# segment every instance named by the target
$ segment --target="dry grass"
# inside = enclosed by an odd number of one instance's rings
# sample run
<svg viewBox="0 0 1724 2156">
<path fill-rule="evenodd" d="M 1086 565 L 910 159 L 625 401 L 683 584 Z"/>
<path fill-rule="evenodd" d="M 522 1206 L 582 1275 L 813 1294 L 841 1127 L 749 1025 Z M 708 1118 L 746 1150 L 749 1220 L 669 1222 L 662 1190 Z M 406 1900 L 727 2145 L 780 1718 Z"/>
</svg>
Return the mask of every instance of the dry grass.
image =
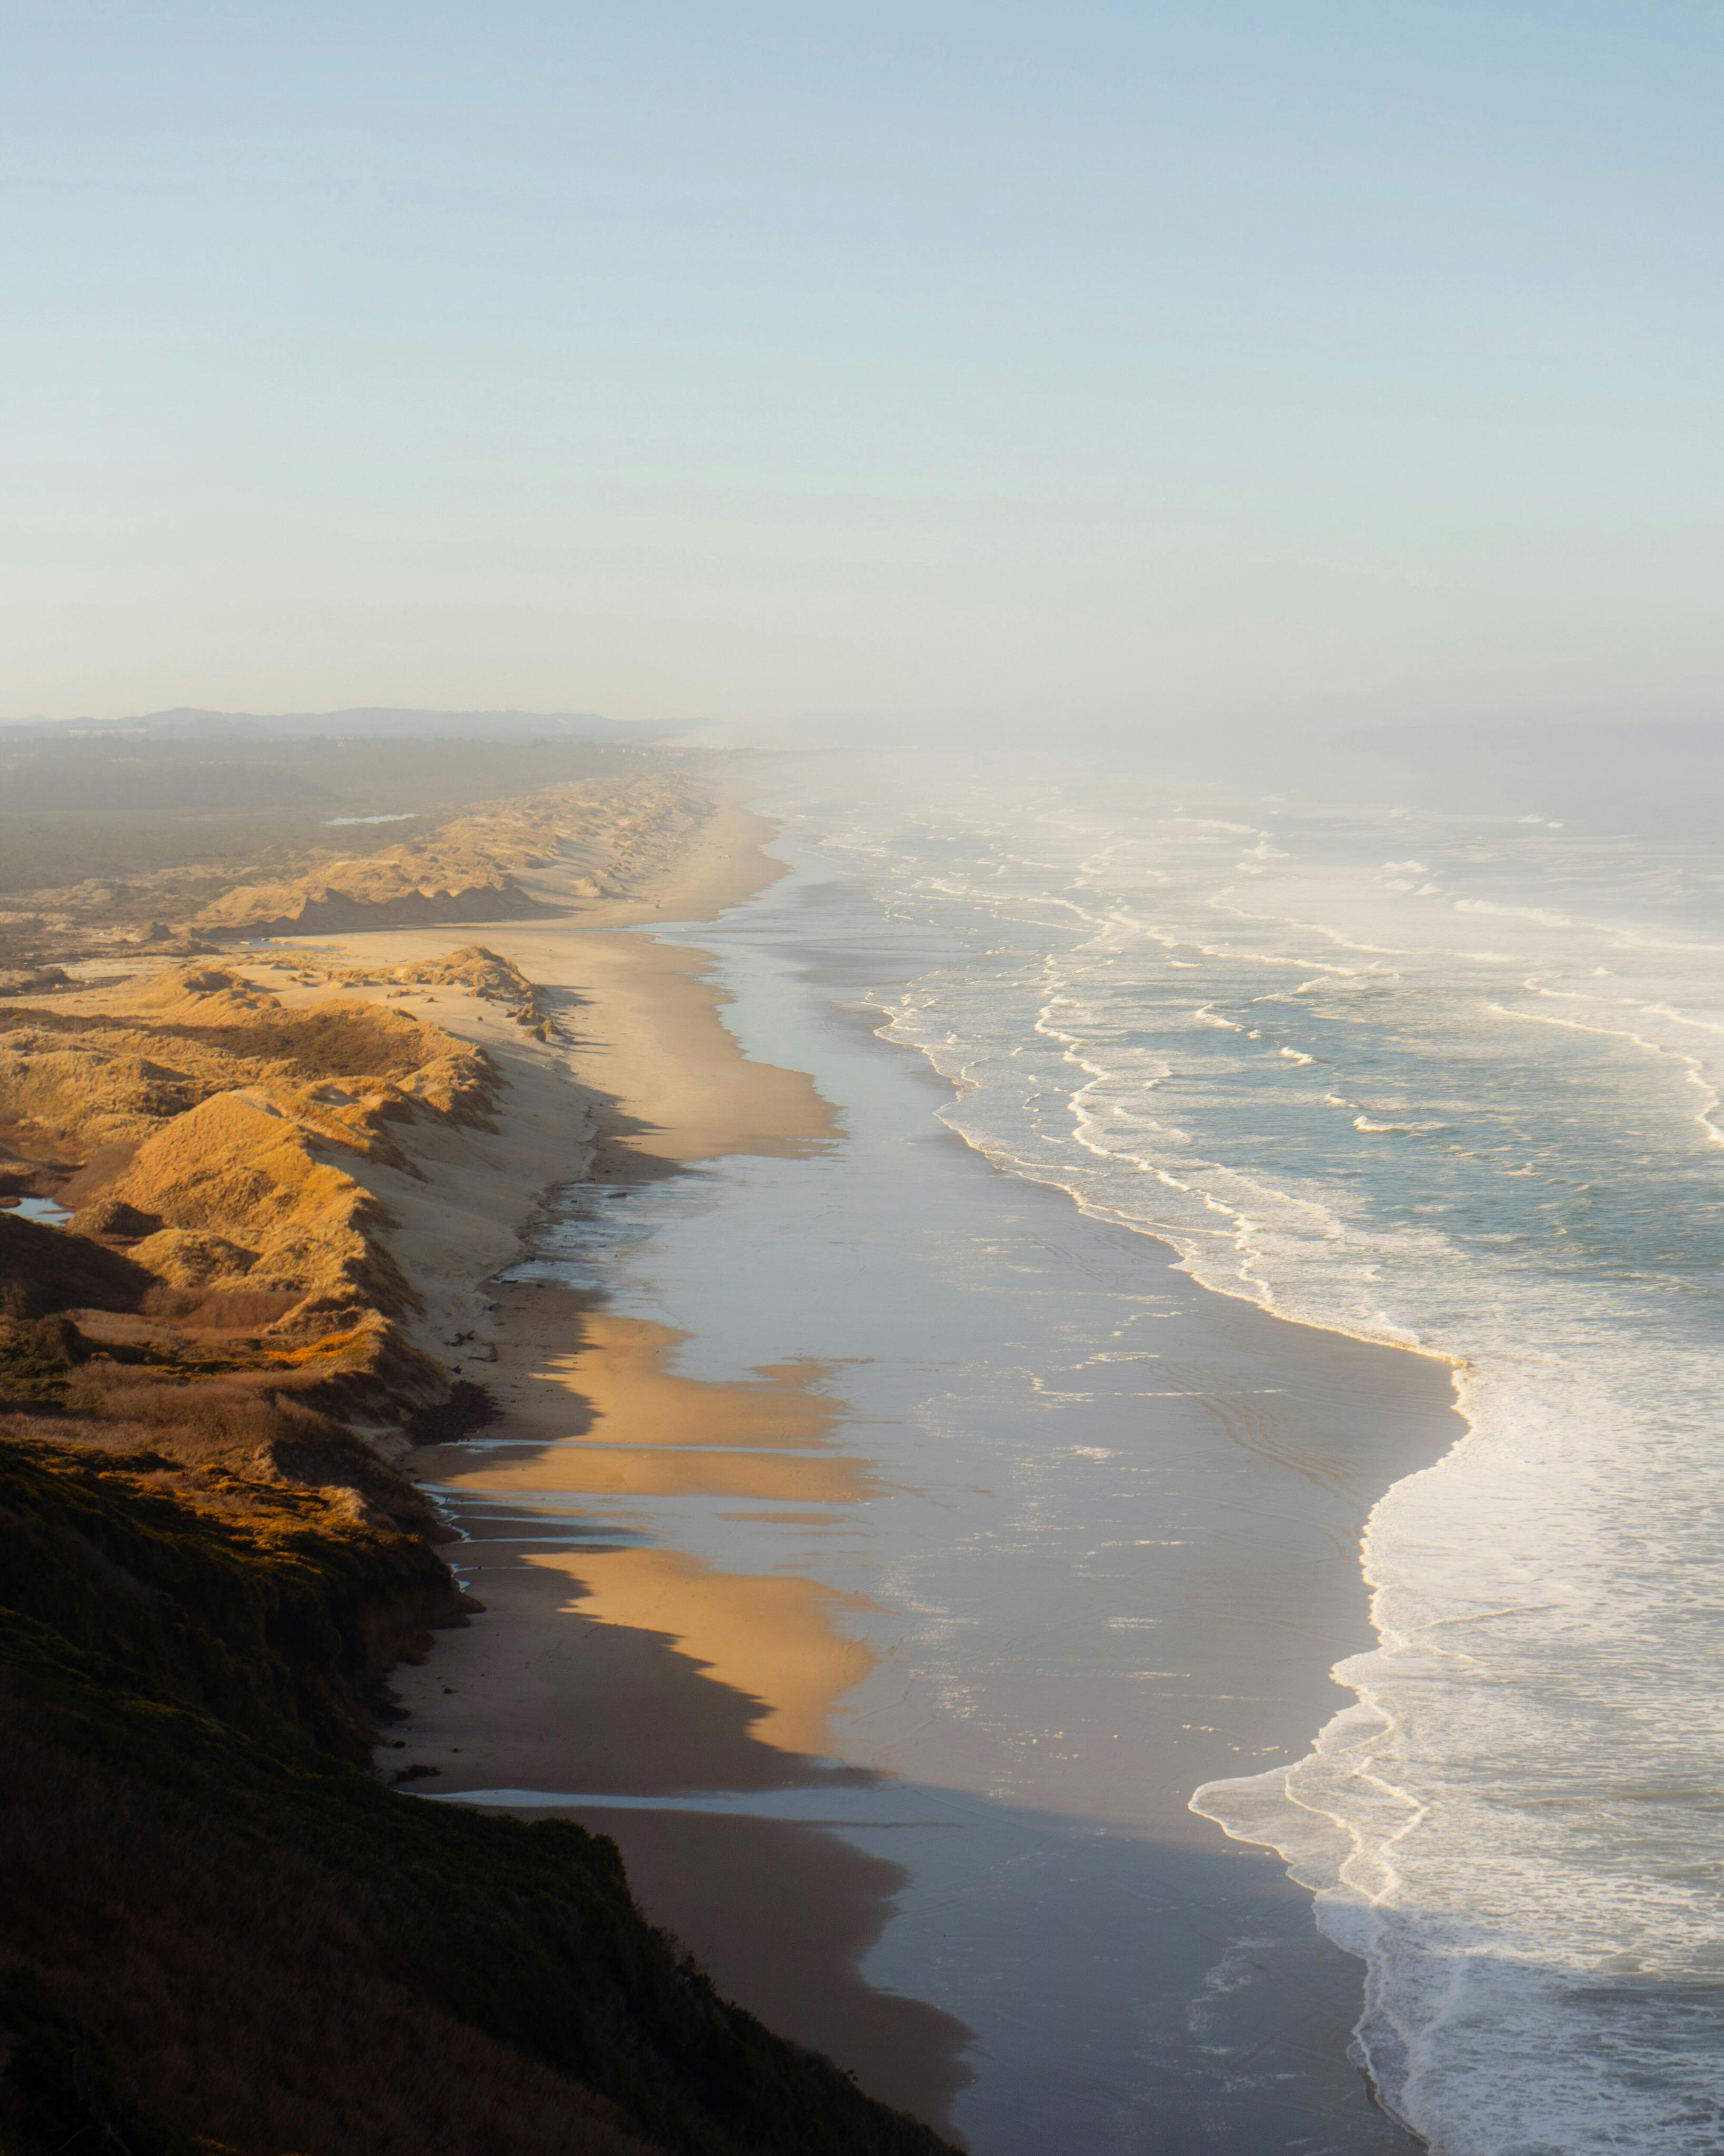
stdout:
<svg viewBox="0 0 1724 2156">
<path fill-rule="evenodd" d="M 185 1290 L 164 1286 L 150 1288 L 140 1306 L 145 1316 L 204 1332 L 257 1332 L 282 1319 L 299 1299 L 292 1289 L 259 1289 L 249 1286 Z"/>
<path fill-rule="evenodd" d="M 13 1222 L 0 1215 L 0 1314 L 39 1315 L 49 1307 L 137 1308 L 189 1337 L 184 1360 L 233 1359 L 240 1333 L 264 1334 L 256 1356 L 324 1386 L 326 1404 L 347 1413 L 398 1420 L 448 1401 L 448 1375 L 406 1341 L 399 1322 L 418 1307 L 413 1289 L 387 1248 L 387 1214 L 341 1161 L 341 1151 L 413 1170 L 391 1127 L 423 1116 L 479 1123 L 493 1106 L 497 1074 L 482 1050 L 379 1005 L 332 1003 L 291 1012 L 230 969 L 206 963 L 84 995 L 82 1010 L 20 1014 L 0 1048 L 0 1139 L 9 1131 L 28 1188 L 78 1203 L 85 1236 L 41 1235 L 62 1248 L 45 1272 L 64 1271 L 69 1247 L 95 1284 L 83 1295 L 41 1289 L 35 1266 L 12 1263 Z M 488 953 L 456 954 L 459 966 L 488 974 Z"/>
</svg>

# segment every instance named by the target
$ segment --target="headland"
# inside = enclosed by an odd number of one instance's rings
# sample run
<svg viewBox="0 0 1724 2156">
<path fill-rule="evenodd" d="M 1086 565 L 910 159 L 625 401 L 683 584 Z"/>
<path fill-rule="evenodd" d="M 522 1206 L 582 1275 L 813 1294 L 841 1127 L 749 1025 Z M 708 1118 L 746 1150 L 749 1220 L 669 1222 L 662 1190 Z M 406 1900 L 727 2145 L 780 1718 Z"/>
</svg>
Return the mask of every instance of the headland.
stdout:
<svg viewBox="0 0 1724 2156">
<path fill-rule="evenodd" d="M 487 1609 L 448 1569 L 452 1530 L 419 1486 L 427 1445 L 455 1445 L 510 1414 L 514 1374 L 569 1353 L 548 1308 L 526 1322 L 488 1282 L 522 1253 L 521 1232 L 543 1193 L 628 1159 L 648 1176 L 732 1147 L 798 1152 L 823 1142 L 826 1111 L 798 1074 L 748 1065 L 719 1023 L 697 961 L 614 931 L 669 906 L 721 906 L 770 872 L 740 811 L 715 810 L 681 775 L 646 771 L 554 789 L 453 818 L 390 861 L 281 863 L 295 874 L 181 878 L 198 903 L 173 918 L 157 880 L 141 930 L 133 893 L 18 908 L 0 1015 L 0 1421 L 13 1787 L 0 2120 L 22 2149 L 96 2129 L 150 2150 L 635 2149 L 936 2151 L 939 2137 L 723 1998 L 631 1892 L 612 1843 L 573 1825 L 420 1802 L 391 1677 L 448 1682 L 452 1640 L 523 1642 L 510 1609 Z"/>
</svg>

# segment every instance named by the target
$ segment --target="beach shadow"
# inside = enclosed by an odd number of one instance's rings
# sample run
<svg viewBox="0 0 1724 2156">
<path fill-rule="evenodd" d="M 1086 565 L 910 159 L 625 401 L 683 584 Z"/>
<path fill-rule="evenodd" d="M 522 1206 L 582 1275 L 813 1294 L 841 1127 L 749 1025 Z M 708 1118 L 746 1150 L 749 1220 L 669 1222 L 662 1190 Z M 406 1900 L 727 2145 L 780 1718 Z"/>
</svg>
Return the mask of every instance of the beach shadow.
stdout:
<svg viewBox="0 0 1724 2156">
<path fill-rule="evenodd" d="M 863 1851 L 819 1825 L 689 1811 L 608 1810 L 597 1804 L 571 1815 L 618 1842 L 636 1897 L 649 1917 L 675 1933 L 711 1975 L 720 1991 L 745 2006 L 776 2032 L 831 2056 L 870 2094 L 951 2132 L 951 2107 L 975 2076 L 967 2058 L 975 2032 L 958 2018 L 920 1999 L 879 1988 L 863 1975 L 861 1964 L 884 1933 L 913 1876 L 908 1867 Z"/>
<path fill-rule="evenodd" d="M 428 1663 L 398 1676 L 405 1719 L 394 1727 L 391 1763 L 442 1798 L 468 1789 L 582 1792 L 578 1807 L 521 1809 L 521 1818 L 572 1817 L 618 1841 L 635 1894 L 649 1916 L 685 1943 L 724 1992 L 781 2034 L 829 2053 L 871 2094 L 938 2123 L 972 2076 L 963 2058 L 972 2032 L 942 2009 L 869 1983 L 859 1965 L 880 1938 L 911 1876 L 901 1865 L 858 1849 L 817 1825 L 776 1820 L 607 1809 L 606 1797 L 876 1787 L 880 1778 L 761 1738 L 785 1707 L 721 1681 L 682 1635 L 582 1614 L 583 1573 L 617 1554 L 674 1558 L 675 1553 L 492 1549 L 469 1543 L 467 1577 L 487 1609 L 469 1630 L 444 1635 Z M 815 1726 L 823 1701 L 855 1681 L 859 1647 L 824 1625 L 806 1596 L 807 1583 L 737 1579 L 733 1586 L 745 1604 L 741 1652 L 772 1653 L 771 1616 L 758 1589 L 804 1590 L 778 1658 L 793 1667 L 790 1737 Z M 726 1580 L 711 1574 L 700 1583 L 711 1624 Z"/>
</svg>

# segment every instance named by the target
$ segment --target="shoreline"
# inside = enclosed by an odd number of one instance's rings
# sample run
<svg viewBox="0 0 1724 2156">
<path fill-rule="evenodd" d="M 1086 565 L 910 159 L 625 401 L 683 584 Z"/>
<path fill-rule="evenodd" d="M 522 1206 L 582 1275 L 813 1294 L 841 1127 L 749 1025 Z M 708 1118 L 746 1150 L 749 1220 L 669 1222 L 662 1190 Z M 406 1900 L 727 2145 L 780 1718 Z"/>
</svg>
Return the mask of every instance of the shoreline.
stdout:
<svg viewBox="0 0 1724 2156">
<path fill-rule="evenodd" d="M 565 1815 L 617 1837 L 648 1913 L 681 1933 L 721 1987 L 781 2032 L 829 2052 L 873 2093 L 942 2125 L 969 2076 L 961 2059 L 971 2031 L 947 2011 L 865 1981 L 860 1965 L 912 1883 L 886 1845 L 792 1818 L 719 1815 L 699 1801 L 714 1791 L 771 1793 L 875 1782 L 866 1768 L 835 1769 L 827 1715 L 840 1697 L 864 1697 L 880 1662 L 863 1639 L 880 1613 L 852 1593 L 685 1553 L 649 1527 L 666 1506 L 725 1499 L 776 1508 L 720 1515 L 836 1531 L 848 1508 L 881 1491 L 872 1462 L 851 1451 L 831 1369 L 793 1345 L 792 1358 L 723 1381 L 682 1375 L 675 1365 L 687 1334 L 607 1308 L 603 1295 L 539 1281 L 470 1291 L 475 1374 L 500 1396 L 505 1418 L 472 1441 L 418 1453 L 413 1466 L 471 1539 L 449 1551 L 490 1614 L 396 1680 L 405 1711 L 394 1758 L 425 1775 L 422 1794 L 566 1793 L 577 1802 L 500 1807 L 526 1819 Z M 449 1236 L 444 1179 L 422 1194 L 417 1243 L 443 1236 L 455 1264 L 483 1246 L 489 1276 L 522 1257 L 522 1234 L 556 1227 L 544 1201 L 577 1182 L 616 1186 L 619 1210 L 676 1183 L 698 1203 L 706 1166 L 734 1157 L 820 1159 L 839 1125 L 810 1077 L 747 1057 L 721 1015 L 723 997 L 702 951 L 628 932 L 714 917 L 782 873 L 758 851 L 772 825 L 732 807 L 718 812 L 700 857 L 659 887 L 562 921 L 489 924 L 478 933 L 547 990 L 568 1041 L 551 1053 L 510 1041 L 529 1079 L 506 1097 L 505 1132 L 533 1122 L 537 1140 L 487 1193 L 491 1241 Z M 1255 1340 L 1252 1327 L 1312 1334 L 1306 1347 L 1270 1337 L 1275 1376 L 1304 1359 L 1322 1397 L 1398 1351 L 1306 1328 L 1239 1301 L 1213 1329 Z M 1178 1902 L 1280 1867 L 1233 1843 L 1219 1861 L 1203 1844 L 1220 1834 L 1189 1814 L 1166 1852 L 1192 1873 Z M 317 942 L 374 965 L 446 949 L 453 931 L 395 930 Z M 1128 1230 L 1137 1268 L 1174 1265 L 1172 1246 Z M 1288 1887 L 1292 1939 L 1311 1922 L 1308 1897 Z M 989 1182 L 1013 1180 L 942 1126 Z M 1178 1793 L 1181 1810 L 1205 1774 L 1192 1774 Z M 577 1089 L 585 1101 L 578 1132 L 567 1112 Z M 885 1966 L 906 1982 L 902 1949 Z M 1255 1452 L 1249 1429 L 1228 1435 Z"/>
<path fill-rule="evenodd" d="M 721 802 L 687 860 L 629 896 L 594 901 L 562 889 L 553 875 L 521 876 L 539 899 L 570 907 L 564 918 L 372 929 L 272 938 L 266 952 L 239 947 L 223 956 L 237 971 L 253 973 L 289 1010 L 334 1000 L 374 1003 L 380 978 L 398 966 L 439 962 L 469 938 L 522 968 L 551 1012 L 552 1038 L 541 1041 L 482 997 L 444 980 L 391 991 L 390 1001 L 485 1049 L 507 1081 L 498 1128 L 486 1139 L 416 1131 L 411 1150 L 420 1175 L 359 1168 L 355 1174 L 388 1206 L 396 1223 L 387 1239 L 428 1306 L 413 1329 L 434 1355 L 473 1342 L 457 1373 L 483 1378 L 488 1348 L 500 1348 L 489 1281 L 523 1253 L 524 1240 L 548 1194 L 582 1179 L 644 1180 L 730 1150 L 798 1152 L 825 1140 L 827 1116 L 798 1073 L 749 1064 L 717 1016 L 719 999 L 698 954 L 619 932 L 649 929 L 655 919 L 706 920 L 774 880 L 780 869 L 759 850 L 770 824 Z M 316 969 L 297 985 L 280 978 L 290 952 L 292 965 Z"/>
<path fill-rule="evenodd" d="M 451 1537 L 403 1468 L 423 1447 L 485 1426 L 473 1374 L 495 1368 L 500 1306 L 478 1277 L 519 1256 L 528 1201 L 589 1165 L 599 1142 L 639 1149 L 649 1180 L 725 1142 L 783 1158 L 824 1145 L 830 1116 L 804 1079 L 741 1055 L 694 955 L 645 967 L 648 990 L 548 991 L 453 927 L 222 952 L 223 963 L 54 973 L 11 984 L 43 995 L 7 1012 L 8 1142 L 0 1270 L 8 1621 L 4 1630 L 19 1962 L 0 2000 L 7 2118 L 56 2145 L 69 2133 L 252 2148 L 448 2147 L 452 2156 L 572 2144 L 617 2156 L 667 2147 L 950 2148 L 928 2126 L 875 2102 L 838 2067 L 727 2001 L 629 1893 L 611 1841 L 485 1808 L 413 1802 L 399 1739 L 377 1743 L 392 1671 L 444 1667 L 434 1635 L 489 1621 L 435 1551 Z M 785 1941 L 800 1920 L 807 1979 L 875 2005 L 854 1968 L 890 1876 L 832 1880 L 824 1844 L 770 1864 Z M 642 1072 L 678 1055 L 682 1120 L 616 1114 L 572 1071 L 569 1036 L 604 1016 Z M 769 878 L 771 864 L 711 838 L 609 920 L 705 891 L 712 904 Z M 613 858 L 662 860 L 690 832 L 645 814 L 592 835 Z M 762 1867 L 697 1866 L 759 1912 Z M 892 2050 L 916 2043 L 915 2018 L 883 2001 Z M 579 973 L 605 945 L 588 909 Z"/>
<path fill-rule="evenodd" d="M 488 1048 L 510 1077 L 495 1140 L 415 1150 L 433 1179 L 370 1178 L 399 1224 L 389 1240 L 428 1302 L 424 1343 L 490 1392 L 503 1412 L 480 1440 L 418 1450 L 404 1463 L 446 1511 L 516 1486 L 659 1494 L 681 1487 L 819 1504 L 855 1491 L 855 1471 L 808 1454 L 832 1417 L 813 1386 L 786 1372 L 750 1386 L 705 1387 L 667 1371 L 675 1335 L 603 1314 L 599 1297 L 500 1281 L 557 1191 L 587 1183 L 637 1190 L 727 1157 L 808 1158 L 831 1144 L 835 1116 L 803 1074 L 749 1058 L 726 1027 L 704 953 L 651 937 L 655 922 L 711 920 L 785 873 L 760 850 L 775 826 L 721 799 L 688 860 L 625 897 L 589 901 L 563 920 L 488 922 L 475 929 L 391 928 L 291 940 L 305 957 L 365 969 L 442 957 L 464 932 L 514 963 L 546 993 L 562 1042 L 525 1041 L 475 1003 L 453 1011 L 441 987 L 423 998 L 427 1015 Z M 807 1779 L 813 1754 L 781 1748 L 750 1693 L 723 1681 L 726 1658 L 747 1664 L 787 1630 L 807 1668 L 804 1708 L 790 1707 L 789 1737 L 818 1746 L 817 1700 L 842 1689 L 855 1657 L 815 1598 L 706 1582 L 707 1629 L 698 1643 L 654 1630 L 652 1603 L 664 1582 L 650 1564 L 582 1599 L 580 1565 L 572 1554 L 485 1551 L 484 1532 L 443 1549 L 486 1613 L 391 1680 L 405 1714 L 379 1755 L 423 1794 L 449 1794 L 456 1759 L 485 1761 L 475 1786 L 651 1794 L 679 1788 L 790 1786 Z M 587 1805 L 521 1811 L 521 1818 L 570 1816 L 622 1840 L 634 1890 L 651 1918 L 677 1928 L 724 1990 L 778 2032 L 835 2056 L 871 2094 L 938 2124 L 965 2075 L 953 2061 L 968 2032 L 936 2009 L 875 1990 L 859 1974 L 904 1878 L 900 1870 L 795 1821 L 599 1814 Z M 625 1450 L 593 1447 L 558 1476 L 557 1447 L 594 1419 L 629 1435 Z M 521 875 L 533 896 L 556 901 L 555 879 Z M 763 1469 L 759 1448 L 777 1437 L 787 1448 Z"/>
</svg>

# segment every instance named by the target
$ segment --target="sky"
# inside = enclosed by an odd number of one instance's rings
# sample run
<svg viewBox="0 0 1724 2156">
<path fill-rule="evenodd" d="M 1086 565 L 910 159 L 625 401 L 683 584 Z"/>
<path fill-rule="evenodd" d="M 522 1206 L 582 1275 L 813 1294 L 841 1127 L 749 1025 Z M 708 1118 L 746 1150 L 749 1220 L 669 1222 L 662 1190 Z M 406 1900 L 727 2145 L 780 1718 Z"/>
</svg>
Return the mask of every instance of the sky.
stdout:
<svg viewBox="0 0 1724 2156">
<path fill-rule="evenodd" d="M 753 0 L 240 4 L 240 0 L 0 0 L 2 715 L 113 716 L 180 703 L 264 711 L 372 704 L 526 708 L 718 722 L 787 738 L 834 726 L 1006 740 L 1047 729 L 1714 718 L 1724 651 L 1724 10 L 1698 5 L 1307 0 L 1152 5 L 1116 0 Z"/>
</svg>

